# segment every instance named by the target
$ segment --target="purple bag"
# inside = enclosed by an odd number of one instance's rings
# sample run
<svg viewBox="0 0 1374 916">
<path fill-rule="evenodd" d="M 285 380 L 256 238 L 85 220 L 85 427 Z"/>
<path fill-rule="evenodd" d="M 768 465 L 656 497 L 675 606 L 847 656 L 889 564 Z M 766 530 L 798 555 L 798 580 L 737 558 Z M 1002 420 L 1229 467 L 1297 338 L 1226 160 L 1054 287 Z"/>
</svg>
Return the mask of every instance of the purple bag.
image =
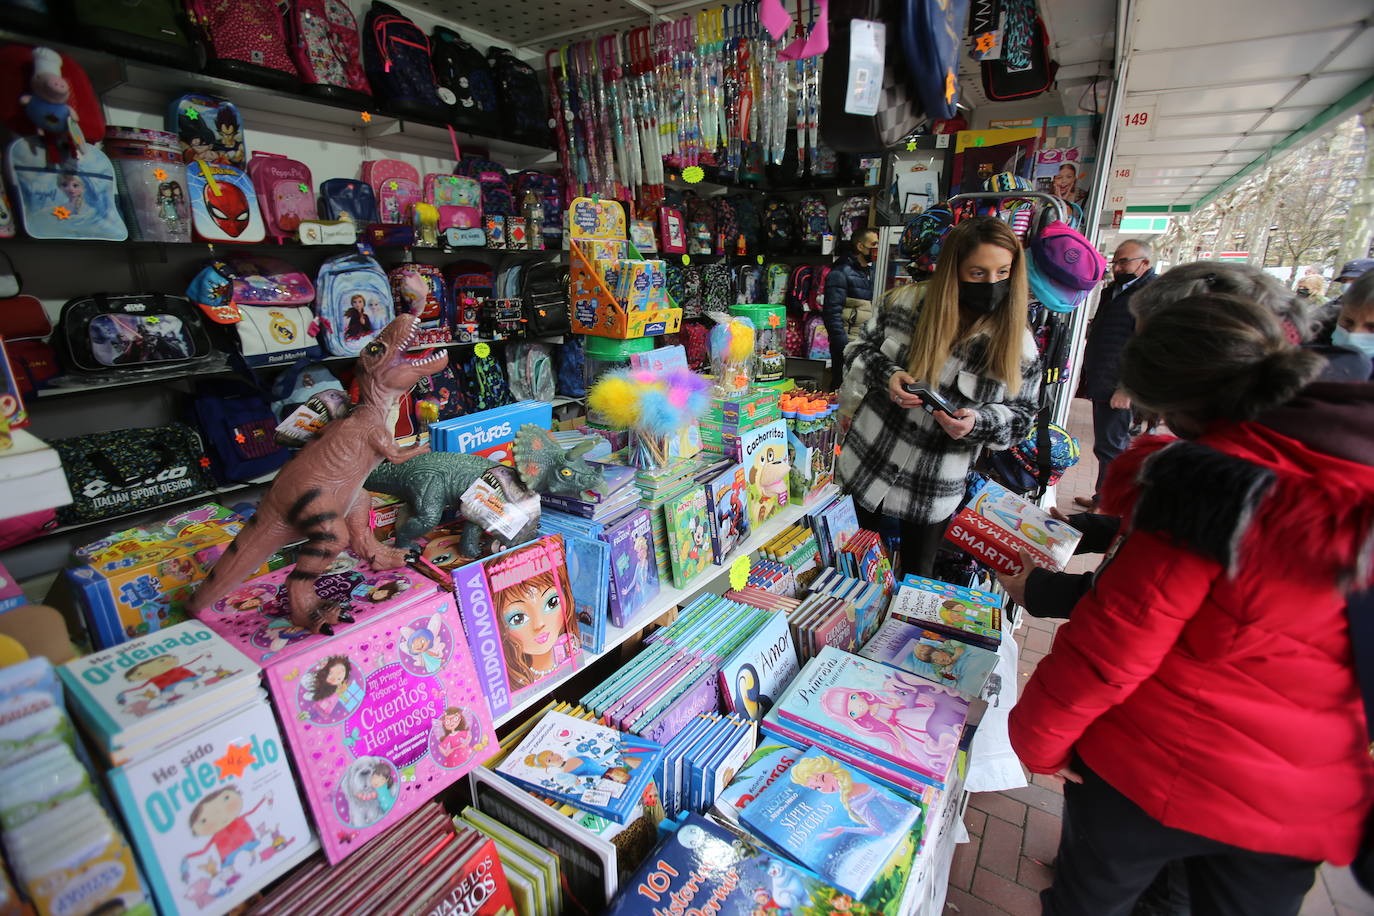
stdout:
<svg viewBox="0 0 1374 916">
<path fill-rule="evenodd" d="M 1107 263 L 1105 257 L 1080 233 L 1061 221 L 1053 221 L 1036 234 L 1031 243 L 1031 253 L 1039 270 L 1051 281 L 1075 290 L 1090 290 L 1102 280 Z"/>
</svg>

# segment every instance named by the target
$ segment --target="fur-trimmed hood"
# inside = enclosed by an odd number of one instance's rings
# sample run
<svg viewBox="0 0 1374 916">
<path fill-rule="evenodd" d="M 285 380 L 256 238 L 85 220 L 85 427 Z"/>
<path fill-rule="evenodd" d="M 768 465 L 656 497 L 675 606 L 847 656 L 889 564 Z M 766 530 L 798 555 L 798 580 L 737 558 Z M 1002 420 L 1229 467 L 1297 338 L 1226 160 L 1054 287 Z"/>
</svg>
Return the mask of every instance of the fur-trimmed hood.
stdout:
<svg viewBox="0 0 1374 916">
<path fill-rule="evenodd" d="M 1235 574 L 1244 566 L 1300 571 L 1319 580 L 1338 581 L 1348 588 L 1368 585 L 1374 577 L 1374 385 L 1322 383 L 1309 386 L 1293 401 L 1253 422 L 1217 424 L 1196 440 L 1145 436 L 1112 463 L 1104 492 L 1103 511 L 1125 518 L 1130 529 L 1166 533 L 1192 549 L 1219 562 Z"/>
</svg>

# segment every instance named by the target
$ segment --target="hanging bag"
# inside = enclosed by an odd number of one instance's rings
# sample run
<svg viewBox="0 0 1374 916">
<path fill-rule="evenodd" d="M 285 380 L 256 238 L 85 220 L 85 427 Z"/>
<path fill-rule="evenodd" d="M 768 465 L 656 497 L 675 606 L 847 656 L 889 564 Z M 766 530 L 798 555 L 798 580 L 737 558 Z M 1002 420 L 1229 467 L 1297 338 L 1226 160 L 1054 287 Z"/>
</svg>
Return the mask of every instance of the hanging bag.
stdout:
<svg viewBox="0 0 1374 916">
<path fill-rule="evenodd" d="M 328 260 L 320 268 L 316 283 L 316 306 L 323 330 L 322 339 L 330 355 L 356 357 L 362 350 L 395 316 L 390 282 L 381 267 L 372 257 L 359 253 L 347 253 Z"/>
<path fill-rule="evenodd" d="M 541 147 L 552 147 L 552 140 L 548 105 L 542 84 L 534 69 L 508 49 L 494 46 L 488 50 L 487 58 L 495 77 L 498 94 L 509 138 Z"/>
<path fill-rule="evenodd" d="M 1002 59 L 996 60 L 984 60 L 981 64 L 981 74 L 985 94 L 993 101 L 1009 101 L 1033 98 L 1047 91 L 1053 86 L 1060 65 L 1050 57 L 1049 38 L 1042 19 L 1036 15 L 1028 59 L 1023 64 Z"/>
</svg>

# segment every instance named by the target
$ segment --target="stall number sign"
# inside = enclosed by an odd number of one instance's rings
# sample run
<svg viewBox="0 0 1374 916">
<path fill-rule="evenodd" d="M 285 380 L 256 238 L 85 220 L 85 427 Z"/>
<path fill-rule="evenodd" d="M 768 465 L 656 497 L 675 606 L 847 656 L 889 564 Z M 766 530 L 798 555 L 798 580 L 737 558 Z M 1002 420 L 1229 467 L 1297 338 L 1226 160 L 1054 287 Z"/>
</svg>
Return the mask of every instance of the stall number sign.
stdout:
<svg viewBox="0 0 1374 916">
<path fill-rule="evenodd" d="M 1153 131 L 1156 114 L 1155 104 L 1128 106 L 1122 115 L 1118 127 L 1122 133 L 1144 133 Z"/>
</svg>

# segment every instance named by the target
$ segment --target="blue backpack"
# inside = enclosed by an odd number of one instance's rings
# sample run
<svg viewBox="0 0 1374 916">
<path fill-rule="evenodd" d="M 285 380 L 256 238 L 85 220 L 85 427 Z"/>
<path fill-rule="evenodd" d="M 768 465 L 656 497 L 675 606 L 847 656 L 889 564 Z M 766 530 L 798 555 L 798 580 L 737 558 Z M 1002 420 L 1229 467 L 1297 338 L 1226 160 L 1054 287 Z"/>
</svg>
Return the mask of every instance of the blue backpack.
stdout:
<svg viewBox="0 0 1374 916">
<path fill-rule="evenodd" d="M 321 336 L 330 354 L 337 356 L 355 356 L 394 318 L 394 306 L 390 281 L 385 272 L 372 257 L 359 253 L 347 253 L 327 260 L 321 267 L 316 282 L 316 312 L 324 327 Z"/>
<path fill-rule="evenodd" d="M 222 483 L 248 480 L 275 470 L 285 464 L 292 453 L 276 443 L 274 437 L 278 420 L 261 391 L 246 383 L 230 379 L 198 384 L 192 406 L 195 422 L 206 442 L 206 450 L 211 459 L 211 473 Z"/>
<path fill-rule="evenodd" d="M 390 112 L 442 122 L 449 120 L 450 110 L 440 98 L 432 65 L 429 40 L 421 29 L 390 5 L 374 0 L 365 20 L 361 35 L 364 68 L 374 95 Z"/>
<path fill-rule="evenodd" d="M 565 397 L 580 398 L 586 396 L 587 391 L 584 373 L 585 356 L 584 351 L 584 339 L 582 335 L 569 335 L 564 338 L 563 344 L 554 350 L 555 366 L 555 385 L 557 393 Z"/>
<path fill-rule="evenodd" d="M 320 183 L 320 210 L 322 218 L 328 220 L 337 220 L 348 216 L 359 229 L 380 221 L 374 191 L 368 183 L 356 179 L 332 178 Z"/>
<path fill-rule="evenodd" d="M 957 114 L 959 57 L 968 21 L 969 0 L 907 0 L 906 11 L 899 28 L 902 47 L 911 80 L 927 117 L 933 120 L 951 119 Z"/>
</svg>

